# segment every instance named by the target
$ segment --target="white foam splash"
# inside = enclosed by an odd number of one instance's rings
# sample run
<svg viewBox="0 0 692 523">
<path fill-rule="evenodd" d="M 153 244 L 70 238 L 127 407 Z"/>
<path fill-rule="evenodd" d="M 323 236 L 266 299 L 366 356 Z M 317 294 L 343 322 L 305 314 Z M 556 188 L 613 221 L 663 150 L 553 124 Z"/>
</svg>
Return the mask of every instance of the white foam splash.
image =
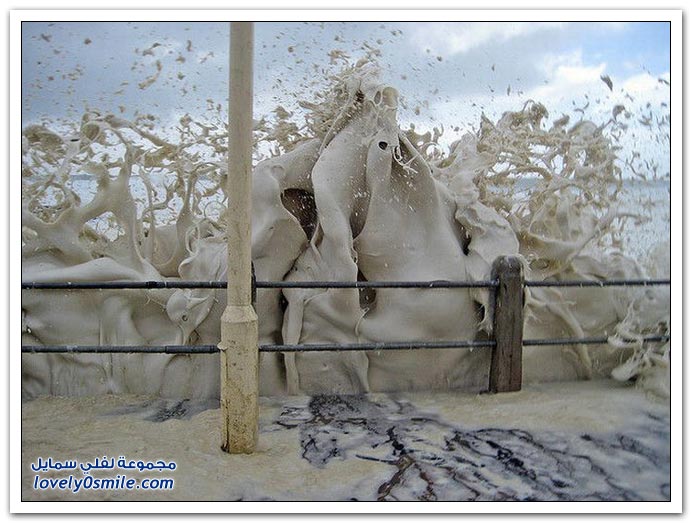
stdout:
<svg viewBox="0 0 692 523">
<path fill-rule="evenodd" d="M 344 70 L 315 101 L 300 103 L 309 112 L 304 129 L 292 124 L 286 111 L 276 110 L 274 121 L 257 121 L 257 137 L 279 154 L 258 163 L 253 174 L 253 259 L 259 280 L 488 280 L 493 259 L 503 254 L 521 255 L 529 280 L 600 279 L 655 276 L 622 254 L 616 222 L 623 217 L 617 206 L 622 181 L 614 148 L 601 126 L 583 120 L 570 127 L 564 118 L 546 128 L 546 108 L 534 101 L 494 123 L 484 118 L 477 133 L 467 134 L 443 154 L 438 144 L 440 133 L 403 132 L 397 122 L 398 92 L 380 82 L 376 70 L 362 62 Z M 63 135 L 38 125 L 23 131 L 23 281 L 218 280 L 226 278 L 225 203 L 225 181 L 226 128 L 181 118 L 178 139 L 158 137 L 146 115 L 132 122 L 91 111 L 74 134 Z M 527 381 L 564 380 L 609 375 L 624 381 L 634 377 L 659 394 L 667 394 L 668 345 L 642 343 L 642 335 L 668 332 L 667 290 L 536 288 L 526 291 L 525 338 L 611 336 L 609 347 L 525 348 L 524 375 Z M 490 325 L 488 291 L 455 289 L 301 290 L 259 290 L 260 343 L 295 343 L 473 339 L 488 336 Z M 192 290 L 25 291 L 22 297 L 24 344 L 217 344 L 224 291 Z M 260 391 L 264 394 L 449 389 L 480 390 L 488 383 L 489 351 L 419 351 L 262 354 Z M 218 395 L 218 360 L 207 355 L 81 355 L 23 355 L 23 396 L 132 392 L 201 398 Z M 85 203 L 74 174 L 96 182 L 95 194 Z"/>
</svg>

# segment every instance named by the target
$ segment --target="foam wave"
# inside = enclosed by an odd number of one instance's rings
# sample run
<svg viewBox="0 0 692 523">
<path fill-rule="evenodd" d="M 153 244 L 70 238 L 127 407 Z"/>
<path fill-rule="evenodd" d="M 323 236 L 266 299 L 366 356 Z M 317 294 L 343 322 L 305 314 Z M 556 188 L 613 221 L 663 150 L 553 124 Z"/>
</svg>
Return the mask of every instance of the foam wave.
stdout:
<svg viewBox="0 0 692 523">
<path fill-rule="evenodd" d="M 617 149 L 603 130 L 618 125 L 618 111 L 604 126 L 583 120 L 571 126 L 565 117 L 546 126 L 547 110 L 534 101 L 494 122 L 484 118 L 477 133 L 467 134 L 442 154 L 439 134 L 400 130 L 397 120 L 398 92 L 379 80 L 377 69 L 362 61 L 340 73 L 315 101 L 300 103 L 309 112 L 302 130 L 290 122 L 288 113 L 277 110 L 274 119 L 255 122 L 258 146 L 273 144 L 276 155 L 258 162 L 253 174 L 253 258 L 258 280 L 378 280 L 489 279 L 492 261 L 499 255 L 520 255 L 529 279 L 605 279 L 662 275 L 623 255 L 617 224 L 626 217 L 618 205 L 623 176 L 617 166 Z M 233 203 L 233 194 L 226 194 L 226 128 L 182 117 L 177 137 L 162 138 L 145 115 L 132 122 L 109 114 L 85 113 L 78 132 L 65 135 L 40 125 L 23 130 L 22 262 L 24 280 L 59 281 L 187 279 L 214 280 L 226 278 L 225 202 Z M 621 380 L 636 378 L 655 393 L 666 395 L 669 346 L 641 342 L 643 335 L 669 331 L 669 289 L 527 289 L 525 333 L 526 338 L 610 335 L 609 347 L 526 348 L 524 365 L 525 381 L 564 380 L 609 375 Z M 260 343 L 295 343 L 468 339 L 487 337 L 491 326 L 487 290 L 349 289 L 315 290 L 288 289 L 259 291 Z M 225 292 L 183 289 L 82 292 L 23 292 L 23 341 L 35 344 L 217 344 Z M 384 353 L 261 354 L 261 392 L 265 394 L 448 389 L 481 390 L 487 383 L 488 351 L 439 350 Z M 105 355 L 23 355 L 23 396 L 132 392 L 201 398 L 218 395 L 217 358 L 199 355 Z M 90 189 L 77 187 L 77 179 L 93 184 Z"/>
</svg>

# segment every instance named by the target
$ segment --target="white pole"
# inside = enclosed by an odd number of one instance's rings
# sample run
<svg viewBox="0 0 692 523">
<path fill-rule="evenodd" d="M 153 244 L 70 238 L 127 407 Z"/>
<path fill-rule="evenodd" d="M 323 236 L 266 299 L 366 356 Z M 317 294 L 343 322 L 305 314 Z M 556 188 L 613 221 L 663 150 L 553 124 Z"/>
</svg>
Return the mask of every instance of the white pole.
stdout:
<svg viewBox="0 0 692 523">
<path fill-rule="evenodd" d="M 258 439 L 258 390 L 259 369 L 257 317 L 251 301 L 251 209 L 253 72 L 253 22 L 231 22 L 230 30 L 229 149 L 227 189 L 228 201 L 227 224 L 228 250 L 228 303 L 221 320 L 221 386 L 220 401 L 223 420 L 222 447 L 227 453 L 253 453 Z"/>
</svg>

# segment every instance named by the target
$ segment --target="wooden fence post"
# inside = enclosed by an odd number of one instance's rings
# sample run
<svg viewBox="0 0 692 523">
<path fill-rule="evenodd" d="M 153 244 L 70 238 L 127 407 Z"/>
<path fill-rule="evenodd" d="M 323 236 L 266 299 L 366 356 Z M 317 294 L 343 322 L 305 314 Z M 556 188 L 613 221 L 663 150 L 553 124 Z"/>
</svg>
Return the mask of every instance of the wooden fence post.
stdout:
<svg viewBox="0 0 692 523">
<path fill-rule="evenodd" d="M 493 302 L 494 337 L 497 344 L 492 351 L 489 381 L 489 391 L 494 392 L 509 392 L 521 390 L 522 380 L 523 305 L 524 282 L 521 263 L 518 258 L 511 256 L 502 256 L 497 258 L 493 264 L 492 277 L 498 281 Z"/>
</svg>

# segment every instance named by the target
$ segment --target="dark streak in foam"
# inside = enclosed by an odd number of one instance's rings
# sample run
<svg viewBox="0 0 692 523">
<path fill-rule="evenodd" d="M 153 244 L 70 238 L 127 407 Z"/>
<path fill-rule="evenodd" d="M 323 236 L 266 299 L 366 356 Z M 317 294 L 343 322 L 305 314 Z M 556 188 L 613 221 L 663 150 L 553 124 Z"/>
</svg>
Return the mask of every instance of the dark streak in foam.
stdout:
<svg viewBox="0 0 692 523">
<path fill-rule="evenodd" d="M 333 460 L 362 459 L 393 468 L 387 479 L 373 484 L 372 498 L 382 500 L 414 499 L 425 500 L 643 500 L 643 496 L 627 483 L 632 479 L 631 472 L 619 469 L 631 467 L 635 470 L 654 467 L 664 469 L 669 462 L 669 456 L 630 435 L 616 434 L 568 434 L 552 432 L 531 433 L 524 430 L 500 428 L 467 429 L 449 424 L 434 416 L 417 411 L 410 403 L 392 398 L 374 400 L 362 395 L 345 396 L 326 395 L 312 397 L 307 406 L 284 409 L 275 424 L 284 428 L 297 428 L 300 432 L 302 457 L 316 467 L 323 468 Z M 670 487 L 663 483 L 650 489 L 664 499 L 670 499 Z M 666 429 L 662 427 L 649 427 L 653 431 Z M 666 419 L 656 423 L 665 426 Z"/>
</svg>

